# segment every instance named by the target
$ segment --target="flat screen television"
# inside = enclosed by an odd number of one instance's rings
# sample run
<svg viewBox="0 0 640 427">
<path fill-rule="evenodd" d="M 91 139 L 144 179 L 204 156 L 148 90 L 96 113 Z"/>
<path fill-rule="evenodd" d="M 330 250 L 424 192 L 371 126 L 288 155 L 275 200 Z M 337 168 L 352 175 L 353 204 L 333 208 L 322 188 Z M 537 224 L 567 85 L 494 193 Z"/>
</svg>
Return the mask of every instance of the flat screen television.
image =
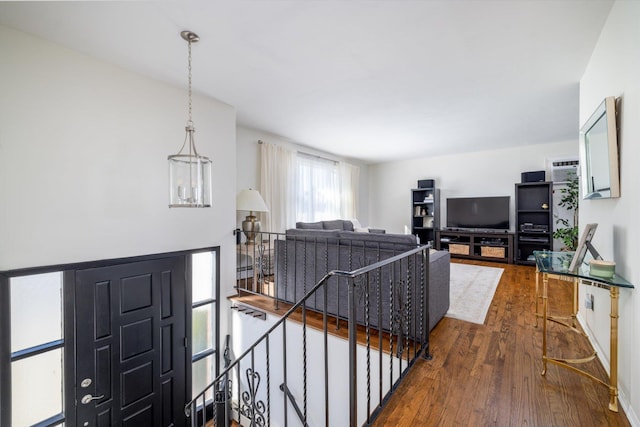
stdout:
<svg viewBox="0 0 640 427">
<path fill-rule="evenodd" d="M 472 229 L 505 230 L 510 230 L 510 196 L 499 196 L 495 197 L 481 197 L 447 198 L 447 228 Z"/>
</svg>

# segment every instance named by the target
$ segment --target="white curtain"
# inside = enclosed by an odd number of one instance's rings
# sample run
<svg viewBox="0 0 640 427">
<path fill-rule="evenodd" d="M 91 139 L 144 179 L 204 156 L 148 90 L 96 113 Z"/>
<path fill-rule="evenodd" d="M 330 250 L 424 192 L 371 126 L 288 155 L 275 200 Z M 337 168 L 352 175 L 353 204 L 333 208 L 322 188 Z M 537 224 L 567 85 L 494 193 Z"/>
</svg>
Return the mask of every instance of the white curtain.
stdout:
<svg viewBox="0 0 640 427">
<path fill-rule="evenodd" d="M 261 193 L 269 209 L 267 213 L 263 214 L 262 223 L 265 231 L 276 232 L 283 232 L 288 228 L 295 227 L 295 174 L 296 152 L 281 146 L 267 143 L 261 143 Z"/>
<path fill-rule="evenodd" d="M 341 187 L 340 191 L 341 199 L 341 213 L 340 217 L 343 219 L 357 219 L 357 208 L 359 188 L 359 181 L 360 167 L 344 162 L 339 162 L 339 169 L 340 181 Z"/>
<path fill-rule="evenodd" d="M 311 222 L 315 221 L 337 219 L 341 214 L 340 179 L 336 162 L 331 160 L 305 154 L 298 153 L 296 161 L 296 217 L 297 221 Z"/>
</svg>

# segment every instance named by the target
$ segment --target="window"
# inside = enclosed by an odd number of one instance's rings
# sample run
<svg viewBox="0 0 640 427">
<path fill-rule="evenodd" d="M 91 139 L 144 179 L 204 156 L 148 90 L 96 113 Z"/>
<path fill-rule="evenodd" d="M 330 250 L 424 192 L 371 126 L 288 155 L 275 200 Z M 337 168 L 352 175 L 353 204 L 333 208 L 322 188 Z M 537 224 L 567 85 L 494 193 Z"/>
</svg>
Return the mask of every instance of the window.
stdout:
<svg viewBox="0 0 640 427">
<path fill-rule="evenodd" d="M 355 204 L 355 195 L 357 191 L 357 185 L 358 167 L 314 156 L 298 153 L 296 160 L 295 182 L 296 186 L 296 221 L 310 222 L 340 218 L 347 219 L 356 217 Z"/>
<path fill-rule="evenodd" d="M 62 299 L 63 281 L 61 272 L 12 277 L 9 281 L 10 290 L 11 330 L 11 375 L 15 380 L 11 382 L 12 425 L 32 425 L 36 424 L 51 425 L 64 421 L 63 408 L 63 353 L 64 341 L 63 332 Z"/>
<path fill-rule="evenodd" d="M 335 162 L 317 157 L 299 154 L 296 161 L 296 182 L 297 186 L 296 215 L 297 220 L 306 222 L 335 219 L 340 217 L 340 194 L 338 170 Z"/>
<path fill-rule="evenodd" d="M 218 355 L 217 348 L 218 334 L 217 329 L 218 322 L 217 303 L 218 299 L 217 272 L 218 252 L 207 251 L 191 254 L 192 273 L 192 397 L 194 397 L 213 381 L 217 375 Z M 211 391 L 206 397 L 207 402 L 213 398 Z"/>
</svg>

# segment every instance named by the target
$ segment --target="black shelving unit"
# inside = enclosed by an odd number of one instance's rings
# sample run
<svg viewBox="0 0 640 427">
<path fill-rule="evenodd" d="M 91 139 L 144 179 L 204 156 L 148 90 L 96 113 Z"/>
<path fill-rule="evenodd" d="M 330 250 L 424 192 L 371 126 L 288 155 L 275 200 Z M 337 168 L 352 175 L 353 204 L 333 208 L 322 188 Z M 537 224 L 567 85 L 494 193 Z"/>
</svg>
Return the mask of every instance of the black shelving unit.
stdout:
<svg viewBox="0 0 640 427">
<path fill-rule="evenodd" d="M 515 256 L 516 263 L 534 265 L 533 252 L 537 250 L 552 250 L 553 244 L 553 182 L 532 182 L 515 184 L 516 227 Z"/>
<path fill-rule="evenodd" d="M 412 222 L 411 233 L 419 238 L 421 244 L 431 243 L 434 247 L 435 239 L 435 232 L 440 228 L 440 213 L 439 190 L 434 186 L 432 187 L 411 189 L 412 203 Z"/>
</svg>

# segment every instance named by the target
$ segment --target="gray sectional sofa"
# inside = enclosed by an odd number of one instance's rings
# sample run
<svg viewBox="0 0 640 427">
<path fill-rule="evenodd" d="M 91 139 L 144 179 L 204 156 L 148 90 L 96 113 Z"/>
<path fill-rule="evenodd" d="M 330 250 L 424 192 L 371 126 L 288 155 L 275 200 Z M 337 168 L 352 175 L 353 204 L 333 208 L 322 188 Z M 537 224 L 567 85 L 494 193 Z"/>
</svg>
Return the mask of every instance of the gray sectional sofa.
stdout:
<svg viewBox="0 0 640 427">
<path fill-rule="evenodd" d="M 350 221 L 335 220 L 316 223 L 298 223 L 297 228 L 286 231 L 284 240 L 277 241 L 275 247 L 276 297 L 287 302 L 296 302 L 331 270 L 351 271 L 418 247 L 414 235 L 390 234 L 378 229 L 376 233 L 353 232 Z M 399 326 L 390 322 L 393 303 L 395 313 L 410 307 L 412 312 L 417 308 L 420 297 L 418 288 L 407 293 L 406 282 L 419 282 L 421 275 L 421 258 L 419 254 L 401 266 L 381 270 L 370 285 L 370 294 L 375 295 L 376 303 L 370 303 L 370 323 L 377 327 L 381 318 L 383 330 L 391 330 Z M 429 330 L 433 328 L 449 309 L 449 291 L 450 257 L 448 252 L 431 250 L 429 255 L 428 284 Z M 346 280 L 333 277 L 328 282 L 327 312 L 346 318 L 348 313 Z M 307 308 L 322 310 L 324 301 L 320 295 L 307 302 Z M 364 319 L 364 304 L 360 293 L 358 303 L 358 320 Z M 389 281 L 400 283 L 402 290 L 396 289 L 391 296 Z M 378 317 L 378 306 L 381 313 Z"/>
</svg>

